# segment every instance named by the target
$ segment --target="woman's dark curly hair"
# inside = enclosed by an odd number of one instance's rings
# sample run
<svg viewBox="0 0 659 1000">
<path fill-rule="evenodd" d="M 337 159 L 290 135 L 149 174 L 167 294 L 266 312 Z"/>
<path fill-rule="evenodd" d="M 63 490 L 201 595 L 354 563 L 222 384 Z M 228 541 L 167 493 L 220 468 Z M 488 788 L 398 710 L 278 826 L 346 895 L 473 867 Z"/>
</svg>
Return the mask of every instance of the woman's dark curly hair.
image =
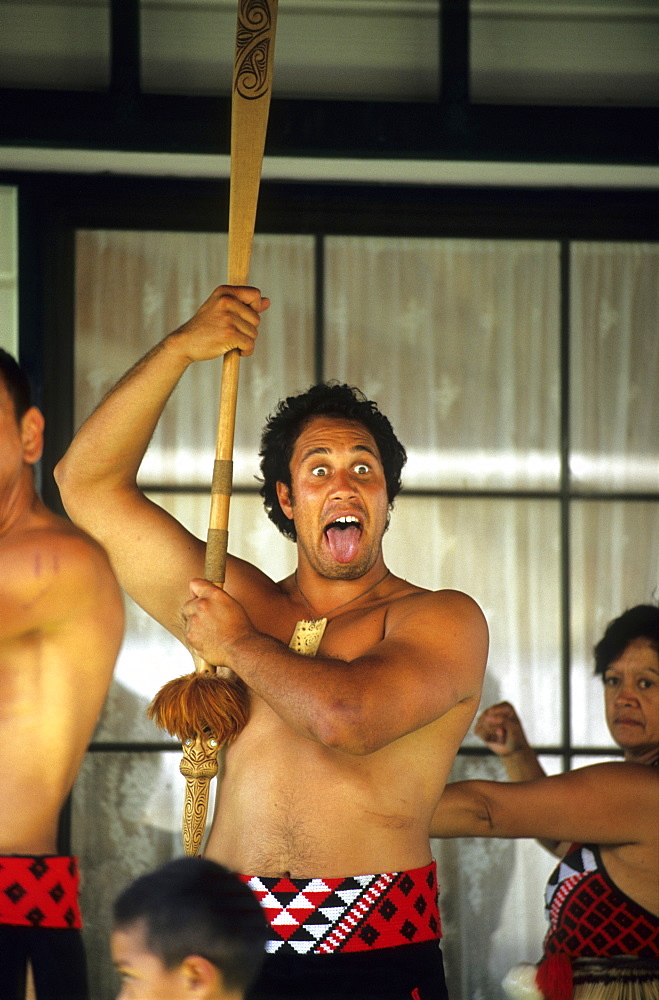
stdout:
<svg viewBox="0 0 659 1000">
<path fill-rule="evenodd" d="M 603 677 L 609 665 L 620 657 L 631 642 L 639 638 L 646 639 L 659 654 L 659 605 L 637 605 L 627 610 L 608 624 L 603 636 L 594 648 L 595 666 L 594 673 Z"/>
<path fill-rule="evenodd" d="M 285 536 L 295 541 L 297 536 L 293 521 L 286 517 L 280 507 L 276 489 L 277 482 L 283 482 L 291 489 L 290 463 L 297 438 L 310 420 L 318 416 L 327 416 L 359 422 L 371 433 L 378 447 L 384 470 L 389 506 L 401 490 L 401 472 L 407 457 L 404 447 L 397 438 L 387 417 L 379 411 L 376 403 L 370 400 L 356 387 L 332 381 L 313 385 L 304 393 L 281 400 L 274 413 L 269 416 L 263 431 L 260 450 L 262 481 L 261 495 L 269 518 Z"/>
</svg>

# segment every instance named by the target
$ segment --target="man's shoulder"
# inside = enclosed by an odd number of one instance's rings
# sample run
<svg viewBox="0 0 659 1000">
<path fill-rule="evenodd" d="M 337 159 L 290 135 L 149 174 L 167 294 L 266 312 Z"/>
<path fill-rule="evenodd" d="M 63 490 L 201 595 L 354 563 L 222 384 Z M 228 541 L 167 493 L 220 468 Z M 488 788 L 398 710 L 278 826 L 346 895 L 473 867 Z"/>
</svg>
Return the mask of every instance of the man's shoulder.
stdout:
<svg viewBox="0 0 659 1000">
<path fill-rule="evenodd" d="M 434 591 L 415 588 L 392 603 L 387 610 L 385 635 L 392 638 L 399 637 L 410 642 L 422 641 L 425 651 L 433 649 L 442 654 L 437 662 L 444 664 L 449 651 L 463 662 L 473 664 L 479 677 L 485 668 L 489 643 L 489 630 L 483 611 L 474 599 L 462 591 L 447 588 Z"/>
<path fill-rule="evenodd" d="M 53 575 L 63 582 L 70 575 L 114 575 L 105 549 L 92 537 L 63 517 L 45 507 L 31 516 L 23 518 L 2 540 L 3 560 L 17 572 L 28 571 L 28 575 L 45 582 L 49 575 Z"/>
<path fill-rule="evenodd" d="M 463 617 L 485 620 L 483 612 L 476 600 L 466 593 L 459 590 L 448 588 L 433 590 L 421 587 L 401 580 L 402 587 L 391 595 L 390 611 L 401 615 L 416 614 L 452 615 L 458 617 Z"/>
<path fill-rule="evenodd" d="M 5 638 L 18 638 L 44 630 L 53 638 L 79 629 L 83 621 L 87 623 L 95 617 L 102 618 L 107 642 L 111 644 L 123 627 L 123 610 L 121 593 L 108 558 L 101 546 L 63 518 L 40 513 L 37 517 L 26 519 L 4 538 L 0 551 L 3 571 L 0 583 L 0 600 L 6 625 Z"/>
</svg>

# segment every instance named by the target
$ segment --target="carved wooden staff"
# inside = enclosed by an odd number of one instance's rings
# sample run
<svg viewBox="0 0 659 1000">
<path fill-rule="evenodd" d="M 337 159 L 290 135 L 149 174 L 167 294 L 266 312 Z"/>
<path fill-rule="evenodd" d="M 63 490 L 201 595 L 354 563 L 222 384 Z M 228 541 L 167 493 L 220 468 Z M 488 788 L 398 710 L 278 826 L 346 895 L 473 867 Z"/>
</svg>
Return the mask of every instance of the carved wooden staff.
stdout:
<svg viewBox="0 0 659 1000">
<path fill-rule="evenodd" d="M 277 8 L 277 0 L 239 0 L 232 98 L 230 196 L 228 242 L 228 285 L 247 285 L 270 101 Z M 148 712 L 158 725 L 181 740 L 184 754 L 179 770 L 187 778 L 183 822 L 183 838 L 186 855 L 198 853 L 205 829 L 210 781 L 218 772 L 218 748 L 235 738 L 249 719 L 249 696 L 243 683 L 225 667 L 216 668 L 195 656 L 195 672 L 167 683 L 153 700 Z M 227 553 L 229 508 L 232 479 L 232 461 L 240 356 L 236 349 L 224 356 L 204 577 L 221 587 L 224 583 Z"/>
</svg>

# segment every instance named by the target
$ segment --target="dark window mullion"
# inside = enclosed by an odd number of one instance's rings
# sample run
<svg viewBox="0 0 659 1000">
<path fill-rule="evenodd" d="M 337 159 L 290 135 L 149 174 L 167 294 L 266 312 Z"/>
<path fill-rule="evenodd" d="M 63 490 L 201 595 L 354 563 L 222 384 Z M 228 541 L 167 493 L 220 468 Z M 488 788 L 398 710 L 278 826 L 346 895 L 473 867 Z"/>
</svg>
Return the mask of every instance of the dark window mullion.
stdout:
<svg viewBox="0 0 659 1000">
<path fill-rule="evenodd" d="M 110 55 L 110 91 L 116 103 L 117 118 L 122 121 L 136 113 L 136 102 L 141 92 L 140 0 L 111 0 L 110 21 L 111 48 Z"/>
<path fill-rule="evenodd" d="M 315 263 L 314 267 L 315 285 L 314 324 L 314 382 L 318 383 L 325 379 L 325 352 L 324 348 L 325 328 L 324 310 L 325 292 L 325 236 L 320 233 L 315 236 Z"/>
<path fill-rule="evenodd" d="M 440 55 L 440 102 L 451 107 L 451 111 L 459 113 L 469 102 L 470 78 L 470 0 L 438 0 L 440 11 L 439 21 L 440 25 L 439 51 Z"/>
<path fill-rule="evenodd" d="M 561 542 L 560 550 L 561 656 L 562 689 L 561 710 L 561 736 L 564 770 L 570 770 L 572 757 L 571 702 L 571 621 L 570 482 L 570 266 L 570 244 L 568 240 L 563 240 L 560 249 L 560 493 L 560 520 Z"/>
</svg>

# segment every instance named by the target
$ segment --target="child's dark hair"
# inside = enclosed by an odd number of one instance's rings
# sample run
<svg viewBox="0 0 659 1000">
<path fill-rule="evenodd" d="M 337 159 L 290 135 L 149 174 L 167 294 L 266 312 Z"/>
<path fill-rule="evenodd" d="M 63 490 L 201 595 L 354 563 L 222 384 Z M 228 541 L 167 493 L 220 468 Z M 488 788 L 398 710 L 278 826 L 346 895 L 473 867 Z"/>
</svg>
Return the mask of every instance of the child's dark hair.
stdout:
<svg viewBox="0 0 659 1000">
<path fill-rule="evenodd" d="M 116 898 L 113 909 L 114 928 L 124 930 L 137 923 L 143 924 L 146 948 L 159 958 L 167 969 L 175 968 L 191 955 L 201 955 L 220 970 L 226 989 L 246 990 L 256 978 L 265 954 L 267 924 L 259 903 L 247 886 L 234 874 L 223 866 L 203 857 L 186 857 L 174 860 L 136 879 Z"/>
</svg>

